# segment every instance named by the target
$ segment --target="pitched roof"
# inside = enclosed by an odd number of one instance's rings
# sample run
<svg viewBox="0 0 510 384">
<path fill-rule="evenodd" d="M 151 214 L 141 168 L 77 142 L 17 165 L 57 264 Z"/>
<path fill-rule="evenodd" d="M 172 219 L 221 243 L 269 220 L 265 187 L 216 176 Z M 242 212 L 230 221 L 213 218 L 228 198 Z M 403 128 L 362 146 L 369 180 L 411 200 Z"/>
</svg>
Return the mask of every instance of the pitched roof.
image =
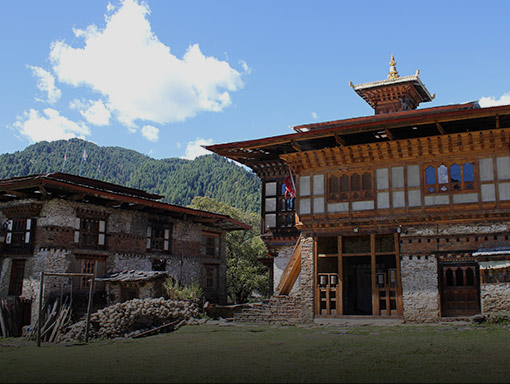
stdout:
<svg viewBox="0 0 510 384">
<path fill-rule="evenodd" d="M 40 199 L 61 198 L 98 204 L 122 209 L 137 210 L 155 214 L 165 215 L 183 220 L 188 220 L 229 231 L 250 229 L 250 227 L 225 215 L 170 204 L 159 201 L 163 196 L 148 193 L 144 191 L 84 177 L 62 173 L 48 173 L 18 177 L 0 180 L 0 201 L 7 201 L 22 198 L 35 198 Z"/>
</svg>

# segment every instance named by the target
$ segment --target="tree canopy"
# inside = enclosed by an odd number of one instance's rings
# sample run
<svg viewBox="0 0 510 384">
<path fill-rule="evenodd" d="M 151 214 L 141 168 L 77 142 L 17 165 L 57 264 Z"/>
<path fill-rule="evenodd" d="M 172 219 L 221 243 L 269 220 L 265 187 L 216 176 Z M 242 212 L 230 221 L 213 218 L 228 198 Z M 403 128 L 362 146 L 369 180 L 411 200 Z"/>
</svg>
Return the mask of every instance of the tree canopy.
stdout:
<svg viewBox="0 0 510 384">
<path fill-rule="evenodd" d="M 174 158 L 157 160 L 132 150 L 119 147 L 101 147 L 89 142 L 78 139 L 72 139 L 67 141 L 41 142 L 29 146 L 22 151 L 0 155 L 0 178 L 6 178 L 61 171 L 78 175 L 81 167 L 81 175 L 129 187 L 138 188 L 163 196 L 166 202 L 184 206 L 190 204 L 194 196 L 205 196 L 251 212 L 260 212 L 260 180 L 250 171 L 226 159 L 215 154 L 200 156 L 193 160 Z M 86 160 L 82 160 L 84 151 L 87 155 Z M 67 159 L 64 165 L 64 154 Z"/>
</svg>

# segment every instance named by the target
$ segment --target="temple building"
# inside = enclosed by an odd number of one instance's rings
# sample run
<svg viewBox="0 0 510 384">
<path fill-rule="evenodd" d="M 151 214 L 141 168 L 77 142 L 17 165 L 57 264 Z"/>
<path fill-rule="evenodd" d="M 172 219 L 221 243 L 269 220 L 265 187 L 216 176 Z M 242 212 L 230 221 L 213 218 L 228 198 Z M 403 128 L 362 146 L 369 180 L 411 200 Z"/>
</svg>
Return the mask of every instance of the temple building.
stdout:
<svg viewBox="0 0 510 384">
<path fill-rule="evenodd" d="M 396 317 L 408 321 L 432 322 L 451 317 L 463 317 L 510 309 L 510 106 L 481 108 L 477 102 L 417 109 L 418 105 L 434 98 L 419 77 L 419 69 L 414 75 L 400 77 L 392 55 L 388 79 L 349 86 L 374 109 L 376 115 L 296 126 L 293 133 L 254 140 L 207 146 L 209 150 L 249 166 L 262 179 L 262 235 L 267 248 L 266 263 L 272 271 L 274 295 L 265 314 L 278 313 L 278 306 L 293 304 L 294 310 L 289 312 L 289 321 L 311 321 L 315 318 L 353 316 Z M 289 180 L 295 184 L 295 198 L 289 189 Z"/>
</svg>

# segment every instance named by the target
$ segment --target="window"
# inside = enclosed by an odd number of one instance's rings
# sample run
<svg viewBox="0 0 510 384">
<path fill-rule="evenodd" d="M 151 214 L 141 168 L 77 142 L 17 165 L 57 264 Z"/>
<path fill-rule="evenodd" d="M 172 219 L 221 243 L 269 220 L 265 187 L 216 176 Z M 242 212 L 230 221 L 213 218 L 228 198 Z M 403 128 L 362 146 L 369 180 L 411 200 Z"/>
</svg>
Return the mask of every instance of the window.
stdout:
<svg viewBox="0 0 510 384">
<path fill-rule="evenodd" d="M 474 165 L 471 161 L 464 163 L 458 163 L 434 165 L 429 165 L 425 167 L 425 193 L 437 193 L 456 192 L 460 191 L 467 192 L 475 189 L 474 170 Z"/>
<path fill-rule="evenodd" d="M 205 269 L 206 274 L 205 279 L 205 286 L 206 290 L 217 290 L 218 268 L 217 266 L 206 266 Z"/>
<path fill-rule="evenodd" d="M 170 253 L 171 251 L 171 241 L 172 225 L 168 223 L 164 224 L 158 224 L 154 223 L 147 228 L 147 250 L 159 252 Z"/>
<path fill-rule="evenodd" d="M 215 233 L 203 232 L 202 237 L 202 245 L 201 249 L 204 256 L 211 257 L 220 257 L 220 234 Z"/>
<path fill-rule="evenodd" d="M 102 220 L 95 218 L 89 218 L 83 217 L 81 218 L 76 218 L 75 229 L 75 243 L 79 243 L 80 247 L 89 248 L 99 248 L 105 246 L 106 222 Z"/>
<path fill-rule="evenodd" d="M 80 264 L 80 273 L 89 274 L 96 276 L 100 276 L 104 275 L 105 271 L 105 260 L 91 257 L 84 257 L 77 260 Z M 88 289 L 90 286 L 90 280 L 86 277 L 82 277 L 80 280 L 80 289 Z M 97 285 L 95 289 L 98 289 Z"/>
<path fill-rule="evenodd" d="M 32 241 L 32 232 L 35 225 L 35 219 L 17 218 L 7 221 L 6 235 L 5 242 L 9 247 L 26 247 L 30 245 Z"/>
<path fill-rule="evenodd" d="M 22 294 L 23 283 L 25 266 L 25 260 L 13 260 L 12 262 L 11 275 L 8 294 L 10 295 L 21 296 Z"/>
<path fill-rule="evenodd" d="M 328 186 L 328 201 L 341 201 L 360 200 L 373 199 L 373 191 L 372 172 L 363 172 L 365 173 L 360 173 L 336 175 L 330 175 Z"/>
</svg>

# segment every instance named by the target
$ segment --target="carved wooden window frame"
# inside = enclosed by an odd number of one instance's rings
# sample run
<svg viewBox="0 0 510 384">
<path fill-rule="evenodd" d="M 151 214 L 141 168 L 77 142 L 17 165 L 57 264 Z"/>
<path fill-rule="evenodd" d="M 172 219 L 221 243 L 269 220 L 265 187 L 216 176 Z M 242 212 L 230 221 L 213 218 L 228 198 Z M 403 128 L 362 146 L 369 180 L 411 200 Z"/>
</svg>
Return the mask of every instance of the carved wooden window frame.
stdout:
<svg viewBox="0 0 510 384">
<path fill-rule="evenodd" d="M 74 243 L 79 245 L 81 248 L 104 249 L 106 246 L 106 218 L 101 217 L 82 216 L 76 217 L 75 222 Z"/>
<path fill-rule="evenodd" d="M 147 228 L 147 243 L 146 247 L 147 251 L 171 254 L 172 252 L 172 245 L 173 223 L 164 223 L 152 222 Z"/>
<path fill-rule="evenodd" d="M 480 187 L 478 172 L 478 163 L 474 160 L 465 160 L 459 161 L 455 161 L 443 162 L 425 163 L 422 166 L 422 179 L 423 191 L 425 195 L 436 194 L 466 193 L 471 192 L 475 193 L 479 191 Z M 460 176 L 458 181 L 452 181 L 452 169 L 457 166 L 460 174 L 458 175 Z M 467 164 L 471 166 L 471 178 L 466 178 L 465 176 Z M 429 184 L 429 176 L 432 176 L 432 170 L 433 172 L 434 182 Z M 446 175 L 444 172 L 446 169 Z"/>
<path fill-rule="evenodd" d="M 8 219 L 6 223 L 6 228 L 5 243 L 8 248 L 25 248 L 29 247 L 33 244 L 34 232 L 36 225 L 36 219 L 23 217 L 22 218 L 14 217 L 15 218 Z"/>
<path fill-rule="evenodd" d="M 212 232 L 202 232 L 201 247 L 201 252 L 203 256 L 213 258 L 219 258 L 221 254 L 221 234 Z"/>
<path fill-rule="evenodd" d="M 375 196 L 375 191 L 374 170 L 357 170 L 357 171 L 337 173 L 332 173 L 327 176 L 327 196 L 328 202 L 349 202 L 356 201 L 373 200 Z"/>
</svg>

